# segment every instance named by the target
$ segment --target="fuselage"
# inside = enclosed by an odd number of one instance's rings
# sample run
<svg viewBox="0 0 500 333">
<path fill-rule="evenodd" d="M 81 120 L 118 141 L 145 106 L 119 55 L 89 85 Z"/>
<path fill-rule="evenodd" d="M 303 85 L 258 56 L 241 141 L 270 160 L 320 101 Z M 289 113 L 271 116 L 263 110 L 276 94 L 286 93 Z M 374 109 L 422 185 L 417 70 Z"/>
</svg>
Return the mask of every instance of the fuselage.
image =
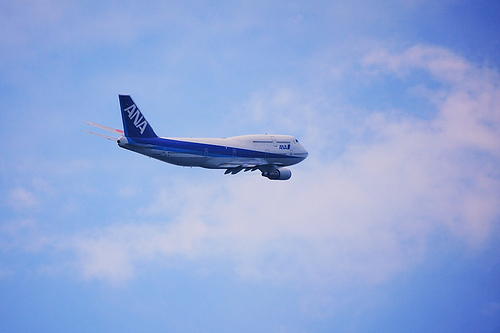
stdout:
<svg viewBox="0 0 500 333">
<path fill-rule="evenodd" d="M 231 165 L 247 168 L 260 165 L 290 166 L 299 163 L 309 155 L 306 150 L 295 137 L 288 135 L 243 135 L 225 138 L 168 138 L 164 137 L 148 138 L 132 138 L 123 136 L 117 141 L 120 147 L 169 163 L 181 166 L 194 166 L 212 169 L 228 169 Z"/>
<path fill-rule="evenodd" d="M 120 139 L 97 133 L 91 133 L 112 140 L 116 140 L 120 147 L 175 165 L 191 167 L 199 167 L 211 169 L 225 169 L 224 174 L 236 174 L 242 171 L 260 171 L 262 176 L 272 180 L 288 180 L 291 176 L 291 170 L 285 167 L 299 163 L 307 157 L 308 153 L 295 137 L 290 135 L 246 135 L 223 138 L 173 138 L 157 136 L 153 129 L 129 95 L 119 95 L 120 106 L 123 125 L 123 130 L 116 129 L 106 126 L 89 122 L 87 124 L 121 135 Z"/>
</svg>

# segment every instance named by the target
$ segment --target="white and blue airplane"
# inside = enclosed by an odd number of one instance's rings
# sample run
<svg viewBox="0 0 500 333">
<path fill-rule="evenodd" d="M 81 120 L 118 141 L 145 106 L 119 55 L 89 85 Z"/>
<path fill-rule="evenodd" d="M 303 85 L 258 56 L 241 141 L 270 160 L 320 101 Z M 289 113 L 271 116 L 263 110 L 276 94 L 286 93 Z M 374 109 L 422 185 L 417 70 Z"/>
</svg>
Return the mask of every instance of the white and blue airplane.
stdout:
<svg viewBox="0 0 500 333">
<path fill-rule="evenodd" d="M 271 180 L 288 180 L 291 176 L 291 170 L 285 167 L 299 163 L 307 157 L 308 153 L 295 137 L 288 135 L 246 135 L 223 138 L 176 138 L 158 137 L 135 103 L 129 95 L 119 95 L 120 106 L 124 131 L 110 127 L 89 122 L 87 124 L 118 134 L 119 138 L 92 132 L 86 132 L 112 140 L 116 140 L 120 147 L 175 165 L 191 167 L 199 167 L 211 169 L 225 169 L 225 174 L 236 174 L 241 171 L 261 171 L 261 175 Z"/>
</svg>

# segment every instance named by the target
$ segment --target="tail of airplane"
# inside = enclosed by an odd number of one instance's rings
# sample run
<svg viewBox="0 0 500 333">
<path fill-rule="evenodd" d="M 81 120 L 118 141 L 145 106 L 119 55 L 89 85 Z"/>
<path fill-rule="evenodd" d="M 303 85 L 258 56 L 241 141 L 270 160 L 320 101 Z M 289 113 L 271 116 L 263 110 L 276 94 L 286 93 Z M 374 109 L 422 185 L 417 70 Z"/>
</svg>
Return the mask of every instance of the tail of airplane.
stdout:
<svg viewBox="0 0 500 333">
<path fill-rule="evenodd" d="M 157 136 L 141 112 L 132 99 L 129 95 L 119 95 L 120 106 L 123 123 L 124 133 L 126 137 L 139 138 L 153 138 L 157 137 Z"/>
</svg>

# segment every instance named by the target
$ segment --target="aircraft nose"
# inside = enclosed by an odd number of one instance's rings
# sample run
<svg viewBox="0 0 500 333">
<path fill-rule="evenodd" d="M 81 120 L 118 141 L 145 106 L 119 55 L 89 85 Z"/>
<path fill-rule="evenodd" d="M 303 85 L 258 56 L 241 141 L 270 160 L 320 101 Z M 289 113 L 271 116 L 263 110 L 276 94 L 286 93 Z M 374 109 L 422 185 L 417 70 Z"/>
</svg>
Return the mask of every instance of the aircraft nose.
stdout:
<svg viewBox="0 0 500 333">
<path fill-rule="evenodd" d="M 308 156 L 308 151 L 301 145 L 300 144 L 301 149 L 300 150 L 300 156 L 303 158 L 301 159 L 306 159 Z"/>
</svg>

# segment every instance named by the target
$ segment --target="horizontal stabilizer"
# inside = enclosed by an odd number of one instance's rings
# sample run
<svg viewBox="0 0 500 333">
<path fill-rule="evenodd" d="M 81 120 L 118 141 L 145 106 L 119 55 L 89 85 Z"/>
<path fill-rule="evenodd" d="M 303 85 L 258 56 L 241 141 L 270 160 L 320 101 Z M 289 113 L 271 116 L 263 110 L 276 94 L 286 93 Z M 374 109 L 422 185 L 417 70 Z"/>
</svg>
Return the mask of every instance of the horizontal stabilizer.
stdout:
<svg viewBox="0 0 500 333">
<path fill-rule="evenodd" d="M 124 135 L 124 131 L 117 129 L 112 128 L 107 126 L 94 123 L 90 122 L 86 122 L 86 124 L 99 128 L 103 129 L 107 131 L 115 133 L 120 135 Z M 93 132 L 88 132 L 91 133 Z"/>
<path fill-rule="evenodd" d="M 117 141 L 118 139 L 118 138 L 102 134 L 88 131 L 84 131 L 84 132 L 92 134 L 98 136 L 105 138 L 109 140 Z"/>
</svg>

